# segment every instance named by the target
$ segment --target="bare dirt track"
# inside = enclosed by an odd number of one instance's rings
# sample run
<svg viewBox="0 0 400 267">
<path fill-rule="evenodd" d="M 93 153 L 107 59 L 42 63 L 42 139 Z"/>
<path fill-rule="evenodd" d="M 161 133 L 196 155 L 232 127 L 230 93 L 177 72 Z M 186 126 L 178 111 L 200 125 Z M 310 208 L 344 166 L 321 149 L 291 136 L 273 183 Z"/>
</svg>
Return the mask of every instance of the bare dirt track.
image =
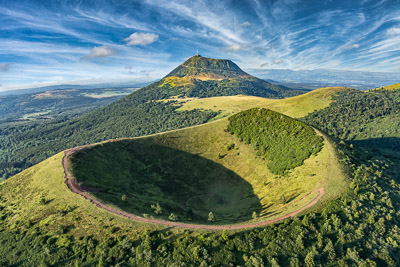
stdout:
<svg viewBox="0 0 400 267">
<path fill-rule="evenodd" d="M 318 195 L 310 202 L 306 205 L 295 211 L 283 216 L 276 218 L 270 220 L 252 223 L 245 224 L 225 225 L 212 225 L 190 224 L 153 219 L 149 219 L 137 216 L 136 215 L 119 210 L 106 205 L 95 199 L 86 193 L 84 189 L 75 181 L 77 180 L 71 178 L 68 171 L 69 156 L 78 151 L 84 148 L 86 146 L 79 146 L 66 151 L 64 156 L 62 160 L 63 167 L 66 179 L 65 182 L 67 186 L 71 191 L 80 195 L 87 199 L 98 207 L 106 210 L 109 212 L 140 222 L 157 224 L 172 227 L 178 227 L 196 229 L 218 230 L 229 229 L 233 230 L 236 229 L 242 229 L 249 228 L 260 227 L 280 221 L 294 216 L 313 206 L 322 198 L 325 193 L 324 188 L 322 187 L 309 193 L 318 192 Z M 109 140 L 112 141 L 119 140 L 121 139 Z"/>
</svg>

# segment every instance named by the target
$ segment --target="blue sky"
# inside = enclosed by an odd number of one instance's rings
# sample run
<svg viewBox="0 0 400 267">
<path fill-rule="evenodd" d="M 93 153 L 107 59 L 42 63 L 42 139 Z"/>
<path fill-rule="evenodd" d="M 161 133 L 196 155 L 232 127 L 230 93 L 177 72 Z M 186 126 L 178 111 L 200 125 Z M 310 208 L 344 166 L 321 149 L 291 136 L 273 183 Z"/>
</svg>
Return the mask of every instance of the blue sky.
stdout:
<svg viewBox="0 0 400 267">
<path fill-rule="evenodd" d="M 142 0 L 138 1 L 124 0 L 61 1 L 55 0 L 22 1 L 18 0 L 0 0 L 0 90 L 67 83 L 78 83 L 82 84 L 123 81 L 147 81 L 159 78 L 194 54 L 197 47 L 202 56 L 231 59 L 245 70 L 260 69 L 325 69 L 400 72 L 400 0 L 308 1 L 293 0 L 273 1 L 251 0 L 214 1 Z"/>
</svg>

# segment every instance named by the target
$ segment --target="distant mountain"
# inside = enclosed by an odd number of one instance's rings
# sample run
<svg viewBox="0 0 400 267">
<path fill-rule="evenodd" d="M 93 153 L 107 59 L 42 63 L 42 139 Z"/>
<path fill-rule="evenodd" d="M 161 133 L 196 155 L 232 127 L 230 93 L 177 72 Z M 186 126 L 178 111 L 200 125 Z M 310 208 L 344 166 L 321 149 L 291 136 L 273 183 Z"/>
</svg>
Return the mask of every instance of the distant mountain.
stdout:
<svg viewBox="0 0 400 267">
<path fill-rule="evenodd" d="M 225 79 L 243 77 L 250 77 L 250 75 L 246 73 L 242 70 L 236 64 L 229 60 L 221 59 L 216 59 L 208 58 L 197 55 L 190 58 L 167 75 L 167 77 L 173 77 L 175 76 L 180 78 L 190 76 L 194 78 L 202 80 L 213 79 Z"/>
<path fill-rule="evenodd" d="M 302 91 L 292 90 L 285 87 L 273 84 L 253 76 L 245 72 L 238 66 L 230 60 L 222 59 L 216 59 L 208 58 L 197 55 L 190 58 L 167 75 L 156 84 L 158 87 L 169 91 L 174 90 L 176 94 L 182 97 L 204 97 L 223 96 L 236 95 L 240 94 L 273 98 L 280 98 L 298 95 Z"/>
<path fill-rule="evenodd" d="M 302 92 L 281 87 L 247 74 L 231 61 L 213 59 L 196 56 L 189 59 L 161 80 L 144 87 L 107 106 L 101 108 L 78 118 L 29 128 L 0 128 L 0 146 L 0 177 L 6 178 L 62 150 L 79 145 L 86 144 L 113 138 L 140 136 L 204 123 L 217 116 L 219 112 L 205 110 L 176 111 L 181 105 L 176 98 L 244 95 L 259 96 L 271 98 L 282 98 L 301 94 Z"/>
</svg>

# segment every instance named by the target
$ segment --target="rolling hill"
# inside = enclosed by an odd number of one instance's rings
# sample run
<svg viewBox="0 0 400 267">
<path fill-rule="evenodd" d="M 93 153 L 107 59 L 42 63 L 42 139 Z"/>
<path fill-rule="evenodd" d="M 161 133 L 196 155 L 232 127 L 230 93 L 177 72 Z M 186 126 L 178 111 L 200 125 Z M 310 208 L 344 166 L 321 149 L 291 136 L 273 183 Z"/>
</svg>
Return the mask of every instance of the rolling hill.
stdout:
<svg viewBox="0 0 400 267">
<path fill-rule="evenodd" d="M 116 209 L 122 209 L 147 218 L 171 219 L 171 212 L 177 216 L 178 223 L 210 225 L 244 224 L 268 222 L 295 213 L 318 197 L 318 188 L 325 188 L 325 194 L 321 196 L 324 203 L 339 196 L 346 189 L 348 181 L 344 176 L 330 141 L 325 137 L 323 146 L 313 152 L 312 156 L 304 156 L 304 162 L 296 167 L 288 167 L 284 175 L 276 174 L 268 167 L 269 158 L 259 154 L 253 145 L 226 130 L 229 126 L 232 132 L 238 125 L 223 119 L 211 123 L 149 136 L 103 143 L 83 149 L 71 158 L 72 164 L 68 169 L 86 191 L 96 199 Z M 127 263 L 137 265 L 145 265 L 147 261 L 143 256 L 150 241 L 150 247 L 161 245 L 182 235 L 182 228 L 171 229 L 166 226 L 131 220 L 103 210 L 81 196 L 70 191 L 65 184 L 65 176 L 62 164 L 63 153 L 60 153 L 7 180 L 0 186 L 2 226 L 0 233 L 0 242 L 11 238 L 17 240 L 12 246 L 2 246 L 0 259 L 3 264 L 26 264 L 30 261 L 45 264 L 66 263 L 93 264 L 102 261 L 106 264 Z M 296 140 L 306 147 L 321 143 L 322 139 L 307 125 L 275 112 L 261 109 L 259 113 L 248 113 L 256 119 L 273 118 L 269 123 L 279 123 L 286 132 L 278 138 L 284 143 L 290 140 L 295 132 L 299 136 Z M 153 252 L 154 263 L 162 264 L 162 252 Z M 215 215 L 215 223 L 207 222 L 210 210 Z M 158 203 L 163 211 L 157 215 L 152 206 Z M 224 259 L 210 258 L 211 262 L 222 264 Z M 125 253 L 112 256 L 111 248 Z M 100 257 L 100 247 L 107 253 Z M 138 177 L 139 181 L 131 180 L 131 176 Z M 129 260 L 131 254 L 133 250 L 136 256 Z M 323 205 L 317 205 L 316 209 L 321 209 Z M 191 235 L 201 235 L 201 231 Z M 19 258 L 11 257 L 17 253 Z M 162 237 L 155 232 L 163 233 Z"/>
<path fill-rule="evenodd" d="M 229 120 L 224 119 L 203 125 L 145 137 L 100 144 L 87 149 L 86 159 L 99 168 L 106 167 L 109 161 L 124 165 L 114 183 L 105 183 L 98 179 L 90 179 L 95 188 L 86 187 L 90 195 L 116 209 L 128 209 L 134 207 L 125 203 L 138 197 L 123 191 L 132 185 L 119 183 L 132 171 L 141 171 L 143 175 L 155 177 L 178 171 L 192 175 L 210 175 L 203 180 L 210 193 L 187 200 L 178 196 L 153 192 L 167 201 L 173 198 L 178 210 L 168 210 L 174 207 L 159 203 L 164 214 L 159 215 L 146 199 L 133 200 L 133 204 L 144 202 L 142 212 L 166 222 L 170 216 L 169 212 L 176 212 L 179 220 L 188 219 L 187 214 L 179 215 L 179 207 L 186 203 L 198 217 L 187 222 L 216 227 L 220 224 L 234 223 L 239 226 L 254 222 L 260 228 L 241 230 L 186 230 L 176 225 L 161 225 L 132 220 L 100 208 L 81 196 L 70 191 L 65 184 L 65 174 L 61 163 L 64 155 L 60 153 L 20 173 L 0 185 L 0 215 L 2 219 L 0 226 L 0 265 L 78 265 L 166 266 L 173 265 L 214 266 L 231 265 L 252 266 L 256 265 L 287 266 L 358 266 L 397 266 L 400 259 L 399 203 L 399 157 L 396 150 L 362 147 L 351 139 L 340 140 L 345 128 L 360 129 L 365 120 L 384 119 L 396 114 L 398 104 L 391 92 L 367 94 L 353 90 L 341 90 L 325 95 L 323 88 L 314 94 L 304 94 L 302 102 L 293 98 L 278 100 L 273 106 L 287 114 L 297 114 L 300 120 L 332 134 L 338 143 L 333 142 L 325 135 L 323 149 L 283 175 L 274 174 L 268 166 L 269 159 L 254 144 L 253 139 L 247 141 L 242 134 L 236 135 L 236 126 L 227 132 Z M 310 210 L 280 223 L 269 225 L 257 224 L 268 218 L 274 219 L 285 201 L 306 208 L 317 193 L 315 189 L 323 186 L 326 190 L 321 201 Z M 243 190 L 235 190 L 234 184 L 228 184 L 222 179 L 221 184 L 213 183 L 230 170 L 235 170 L 230 174 Z M 220 105 L 235 110 L 235 116 L 240 119 L 240 108 L 248 109 L 250 101 L 241 105 L 236 97 L 237 108 L 225 101 Z M 328 169 L 332 160 L 344 167 L 351 179 L 340 178 L 341 169 Z M 148 168 L 126 168 L 131 165 L 141 167 L 136 156 L 125 165 L 121 158 L 128 158 L 137 154 Z M 210 207 L 214 207 L 215 223 L 204 222 Z M 159 188 L 168 188 L 169 184 L 164 183 L 160 180 L 147 179 L 146 183 L 154 180 Z M 256 216 L 236 216 L 246 210 L 256 211 Z M 195 162 L 196 169 L 190 169 L 184 160 L 189 158 Z M 316 110 L 304 117 L 312 108 L 301 103 L 316 103 Z M 284 212 L 299 211 L 295 206 L 287 205 Z M 367 131 L 365 141 L 375 139 L 372 131 Z M 142 193 L 149 189 L 144 182 L 143 187 L 132 187 Z M 108 191 L 94 190 L 100 185 L 112 188 Z M 214 166 L 221 172 L 212 173 L 206 168 Z M 248 195 L 248 201 L 236 201 L 244 194 Z M 164 150 L 158 155 L 158 150 L 147 149 L 161 146 Z M 107 170 L 101 169 L 99 176 L 107 177 Z M 202 183 L 201 176 L 197 178 L 189 182 Z M 105 195 L 116 194 L 114 201 Z M 347 116 L 351 119 L 346 123 L 341 121 Z M 383 137 L 382 141 L 390 143 L 391 139 Z M 258 104 L 259 98 L 249 99 Z M 246 131 L 250 136 L 257 131 Z M 199 187 L 193 190 L 208 191 Z M 333 158 L 328 151 L 335 151 Z M 382 129 L 389 125 L 383 122 Z M 160 164 L 165 159 L 168 165 Z M 258 125 L 255 119 L 252 127 Z M 103 153 L 110 150 L 116 153 Z"/>
<path fill-rule="evenodd" d="M 183 105 L 176 110 L 179 111 L 185 111 L 201 109 L 206 110 L 210 110 L 221 113 L 217 117 L 223 117 L 254 107 L 267 107 L 272 110 L 279 112 L 292 117 L 299 118 L 305 116 L 314 111 L 328 107 L 333 100 L 331 97 L 343 91 L 357 91 L 353 89 L 345 87 L 323 87 L 307 93 L 293 97 L 282 99 L 271 99 L 259 97 L 242 95 L 202 98 L 190 98 L 184 99 L 178 104 Z"/>
<path fill-rule="evenodd" d="M 396 83 L 398 84 L 394 84 L 386 86 L 380 88 L 376 88 L 379 90 L 379 89 L 394 90 L 400 89 L 400 83 Z"/>
<path fill-rule="evenodd" d="M 193 97 L 226 96 L 240 94 L 277 98 L 281 98 L 300 94 L 301 92 L 280 87 L 244 73 L 237 65 L 228 60 L 219 60 L 196 56 L 190 58 L 164 78 L 137 91 L 107 106 L 85 115 L 77 118 L 53 122 L 49 124 L 39 124 L 29 128 L 14 126 L 2 129 L 0 137 L 0 177 L 6 178 L 37 163 L 54 154 L 70 147 L 91 143 L 113 138 L 140 136 L 204 123 L 216 116 L 218 112 L 197 110 L 183 111 L 176 111 L 179 107 L 176 102 L 187 96 Z M 207 79 L 200 80 L 200 76 Z"/>
<path fill-rule="evenodd" d="M 351 90 L 339 92 L 336 96 L 333 97 L 333 101 L 328 107 L 312 113 L 305 117 L 303 121 L 314 126 L 339 139 L 359 143 L 366 147 L 370 147 L 394 149 L 399 148 L 400 144 L 396 138 L 400 137 L 400 90 L 390 90 L 374 89 L 376 90 L 363 91 Z"/>
<path fill-rule="evenodd" d="M 191 127 L 141 137 L 120 139 L 90 145 L 73 154 L 66 172 L 62 163 L 66 156 L 61 152 L 23 171 L 0 184 L 0 265 L 45 266 L 51 265 L 64 266 L 184 266 L 264 266 L 397 266 L 400 260 L 400 229 L 400 189 L 397 116 L 399 104 L 398 90 L 378 90 L 362 92 L 346 88 L 325 88 L 290 98 L 273 100 L 252 96 L 228 96 L 201 98 L 188 97 L 192 84 L 164 84 L 170 76 L 145 90 L 141 90 L 117 102 L 82 119 L 65 122 L 57 128 L 39 129 L 26 135 L 14 135 L 10 146 L 1 144 L 3 151 L 20 152 L 19 158 L 35 157 L 35 151 L 53 151 L 69 145 L 86 144 L 91 140 L 103 140 L 110 136 L 117 138 L 133 130 L 143 134 L 187 126 Z M 66 185 L 66 173 L 73 177 L 87 198 L 73 192 Z M 175 73 L 201 81 L 195 67 L 189 75 L 182 69 Z M 22 142 L 30 140 L 17 150 L 9 147 Z M 206 81 L 217 81 L 221 78 L 208 74 Z M 128 217 L 123 211 L 136 215 Z"/>
</svg>

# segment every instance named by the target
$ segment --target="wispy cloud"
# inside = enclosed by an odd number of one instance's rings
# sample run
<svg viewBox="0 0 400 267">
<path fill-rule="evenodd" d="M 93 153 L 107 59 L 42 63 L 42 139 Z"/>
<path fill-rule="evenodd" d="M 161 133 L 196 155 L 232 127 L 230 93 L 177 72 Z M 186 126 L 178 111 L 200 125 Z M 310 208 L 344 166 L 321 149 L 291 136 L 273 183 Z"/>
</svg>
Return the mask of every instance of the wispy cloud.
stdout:
<svg viewBox="0 0 400 267">
<path fill-rule="evenodd" d="M 400 10 L 394 1 L 376 1 L 370 0 L 349 2 L 344 0 L 323 3 L 316 0 L 305 1 L 295 0 L 265 1 L 257 0 L 238 1 L 222 0 L 218 1 L 206 0 L 187 1 L 179 0 L 110 1 L 106 0 L 90 1 L 39 1 L 7 0 L 0 3 L 0 69 L 3 89 L 15 84 L 38 82 L 60 82 L 74 80 L 126 79 L 130 77 L 153 79 L 162 76 L 198 49 L 203 56 L 232 59 L 244 69 L 270 68 L 309 69 L 318 68 L 400 71 Z"/>
<path fill-rule="evenodd" d="M 399 35 L 400 33 L 400 27 L 394 27 L 387 30 L 387 32 L 388 34 L 393 35 Z"/>
<path fill-rule="evenodd" d="M 127 38 L 124 40 L 126 41 L 128 46 L 142 45 L 146 45 L 150 44 L 154 42 L 158 39 L 159 36 L 157 34 L 149 33 L 138 33 L 136 32 L 132 34 Z"/>
<path fill-rule="evenodd" d="M 95 47 L 92 49 L 89 55 L 82 57 L 82 59 L 94 58 L 107 57 L 115 54 L 115 50 L 111 47 L 106 45 L 102 45 L 104 46 Z"/>
<path fill-rule="evenodd" d="M 218 33 L 217 38 L 227 44 L 231 44 L 234 42 L 239 43 L 243 43 L 243 41 L 239 34 L 235 32 L 234 15 L 228 10 L 224 8 L 225 2 L 193 1 L 195 2 L 184 2 L 177 0 L 146 0 L 146 3 L 152 5 L 154 8 L 170 12 L 180 17 L 190 21 L 201 27 Z M 220 10 L 226 10 L 221 14 Z"/>
<path fill-rule="evenodd" d="M 239 51 L 249 48 L 249 45 L 245 44 L 233 44 L 229 46 L 223 48 L 223 50 L 228 51 Z"/>
</svg>

